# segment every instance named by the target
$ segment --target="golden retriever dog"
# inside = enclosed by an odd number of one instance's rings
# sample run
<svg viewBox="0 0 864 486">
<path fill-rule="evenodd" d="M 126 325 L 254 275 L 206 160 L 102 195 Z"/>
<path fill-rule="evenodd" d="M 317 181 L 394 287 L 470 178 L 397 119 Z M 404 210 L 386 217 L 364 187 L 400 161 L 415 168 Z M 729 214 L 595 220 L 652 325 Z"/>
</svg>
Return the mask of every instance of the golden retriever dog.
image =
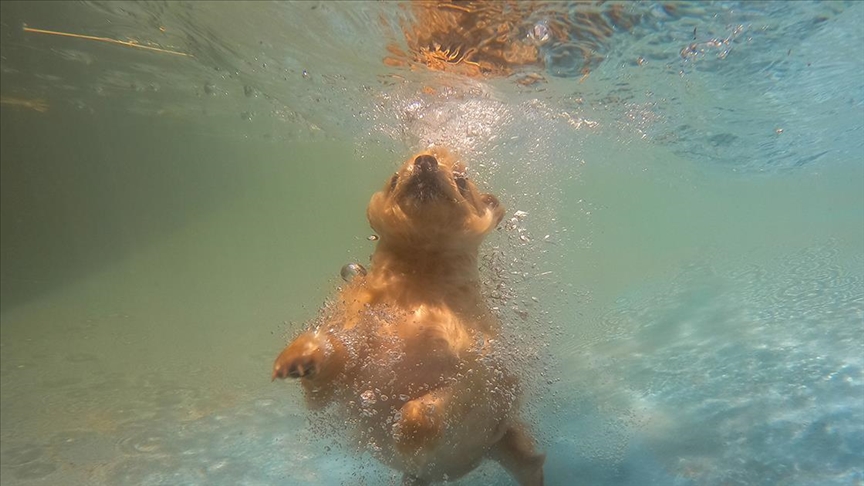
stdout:
<svg viewBox="0 0 864 486">
<path fill-rule="evenodd" d="M 311 327 L 293 340 L 275 360 L 272 377 L 299 379 L 308 407 L 316 410 L 334 403 L 356 435 L 351 438 L 364 445 L 376 459 L 403 473 L 403 484 L 420 485 L 462 477 L 486 458 L 499 462 L 522 486 L 542 486 L 544 455 L 538 452 L 526 426 L 519 419 L 518 404 L 519 388 L 514 371 L 506 366 L 508 349 L 499 342 L 499 322 L 482 297 L 477 251 L 485 236 L 499 225 L 505 211 L 495 196 L 480 192 L 466 174 L 465 166 L 443 150 L 432 150 L 410 158 L 372 198 L 367 211 L 369 222 L 379 237 L 368 274 L 355 276 L 322 311 Z"/>
</svg>

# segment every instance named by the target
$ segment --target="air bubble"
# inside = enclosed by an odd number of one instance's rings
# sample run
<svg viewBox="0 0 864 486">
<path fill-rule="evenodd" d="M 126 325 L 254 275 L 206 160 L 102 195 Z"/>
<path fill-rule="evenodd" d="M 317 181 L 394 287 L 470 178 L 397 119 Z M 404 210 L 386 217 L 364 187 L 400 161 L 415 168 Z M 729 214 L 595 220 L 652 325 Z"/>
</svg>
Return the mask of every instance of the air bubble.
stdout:
<svg viewBox="0 0 864 486">
<path fill-rule="evenodd" d="M 550 37 L 548 25 L 547 25 L 546 21 L 541 21 L 536 23 L 533 27 L 533 29 L 529 32 L 528 36 L 537 43 L 540 44 L 544 43 L 549 40 Z"/>
<path fill-rule="evenodd" d="M 365 276 L 367 273 L 366 269 L 361 265 L 357 263 L 349 263 L 342 267 L 340 274 L 344 281 L 349 282 L 359 275 L 360 276 Z"/>
<path fill-rule="evenodd" d="M 372 390 L 367 390 L 360 394 L 361 401 L 361 405 L 365 407 L 371 406 L 377 402 L 375 394 Z"/>
</svg>

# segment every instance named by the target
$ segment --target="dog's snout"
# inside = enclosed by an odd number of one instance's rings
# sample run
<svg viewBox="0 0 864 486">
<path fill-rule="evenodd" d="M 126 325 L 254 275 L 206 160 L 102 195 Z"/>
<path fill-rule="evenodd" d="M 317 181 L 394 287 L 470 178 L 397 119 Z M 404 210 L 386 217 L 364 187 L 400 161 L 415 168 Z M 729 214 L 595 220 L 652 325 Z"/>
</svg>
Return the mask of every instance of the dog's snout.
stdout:
<svg viewBox="0 0 864 486">
<path fill-rule="evenodd" d="M 434 156 L 428 155 L 420 155 L 415 159 L 414 164 L 416 168 L 425 171 L 434 171 L 438 166 L 438 162 Z"/>
</svg>

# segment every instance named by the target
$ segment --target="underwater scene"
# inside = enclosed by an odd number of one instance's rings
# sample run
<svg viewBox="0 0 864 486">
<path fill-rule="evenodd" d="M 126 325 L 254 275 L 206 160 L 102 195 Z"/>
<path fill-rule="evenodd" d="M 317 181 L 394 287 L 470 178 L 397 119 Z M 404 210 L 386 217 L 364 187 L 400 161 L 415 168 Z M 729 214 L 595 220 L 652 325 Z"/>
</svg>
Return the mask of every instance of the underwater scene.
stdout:
<svg viewBox="0 0 864 486">
<path fill-rule="evenodd" d="M 864 50 L 864 2 L 551 2 L 535 1 L 295 2 L 1 2 L 0 16 L 0 479 L 4 485 L 395 485 L 406 484 L 596 486 L 864 485 Z M 479 269 L 479 292 L 499 330 L 493 342 L 511 354 L 507 369 L 519 383 L 519 413 L 542 461 L 542 476 L 511 475 L 493 446 L 468 447 L 469 435 L 442 448 L 484 455 L 463 472 L 426 477 L 396 463 L 365 430 L 367 405 L 388 414 L 389 400 L 408 403 L 375 387 L 342 397 L 351 407 L 308 408 L 300 371 L 274 370 L 274 361 L 291 341 L 332 310 L 338 294 L 379 269 L 369 258 L 387 239 L 372 194 L 400 190 L 399 174 L 447 169 L 460 193 L 492 220 L 466 273 Z M 475 389 L 474 420 L 489 420 L 504 395 Z M 434 162 L 417 155 L 440 149 L 452 154 Z M 418 233 L 422 239 L 443 230 L 433 225 Z"/>
</svg>

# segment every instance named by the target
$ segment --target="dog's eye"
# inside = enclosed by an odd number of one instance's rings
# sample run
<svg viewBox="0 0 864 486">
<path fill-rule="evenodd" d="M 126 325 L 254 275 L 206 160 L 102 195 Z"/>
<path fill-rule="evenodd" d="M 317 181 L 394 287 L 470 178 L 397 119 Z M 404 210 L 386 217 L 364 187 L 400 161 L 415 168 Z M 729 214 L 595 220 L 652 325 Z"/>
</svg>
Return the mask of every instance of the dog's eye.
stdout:
<svg viewBox="0 0 864 486">
<path fill-rule="evenodd" d="M 390 190 L 393 190 L 395 187 L 398 181 L 398 173 L 395 173 L 392 177 L 390 181 Z"/>
<path fill-rule="evenodd" d="M 463 191 L 468 188 L 468 182 L 465 178 L 465 176 L 456 176 L 456 187 L 458 187 L 460 191 Z"/>
<path fill-rule="evenodd" d="M 465 176 L 463 175 L 456 175 L 454 176 L 455 182 L 459 190 L 464 194 L 464 193 L 467 189 L 467 180 Z"/>
</svg>

